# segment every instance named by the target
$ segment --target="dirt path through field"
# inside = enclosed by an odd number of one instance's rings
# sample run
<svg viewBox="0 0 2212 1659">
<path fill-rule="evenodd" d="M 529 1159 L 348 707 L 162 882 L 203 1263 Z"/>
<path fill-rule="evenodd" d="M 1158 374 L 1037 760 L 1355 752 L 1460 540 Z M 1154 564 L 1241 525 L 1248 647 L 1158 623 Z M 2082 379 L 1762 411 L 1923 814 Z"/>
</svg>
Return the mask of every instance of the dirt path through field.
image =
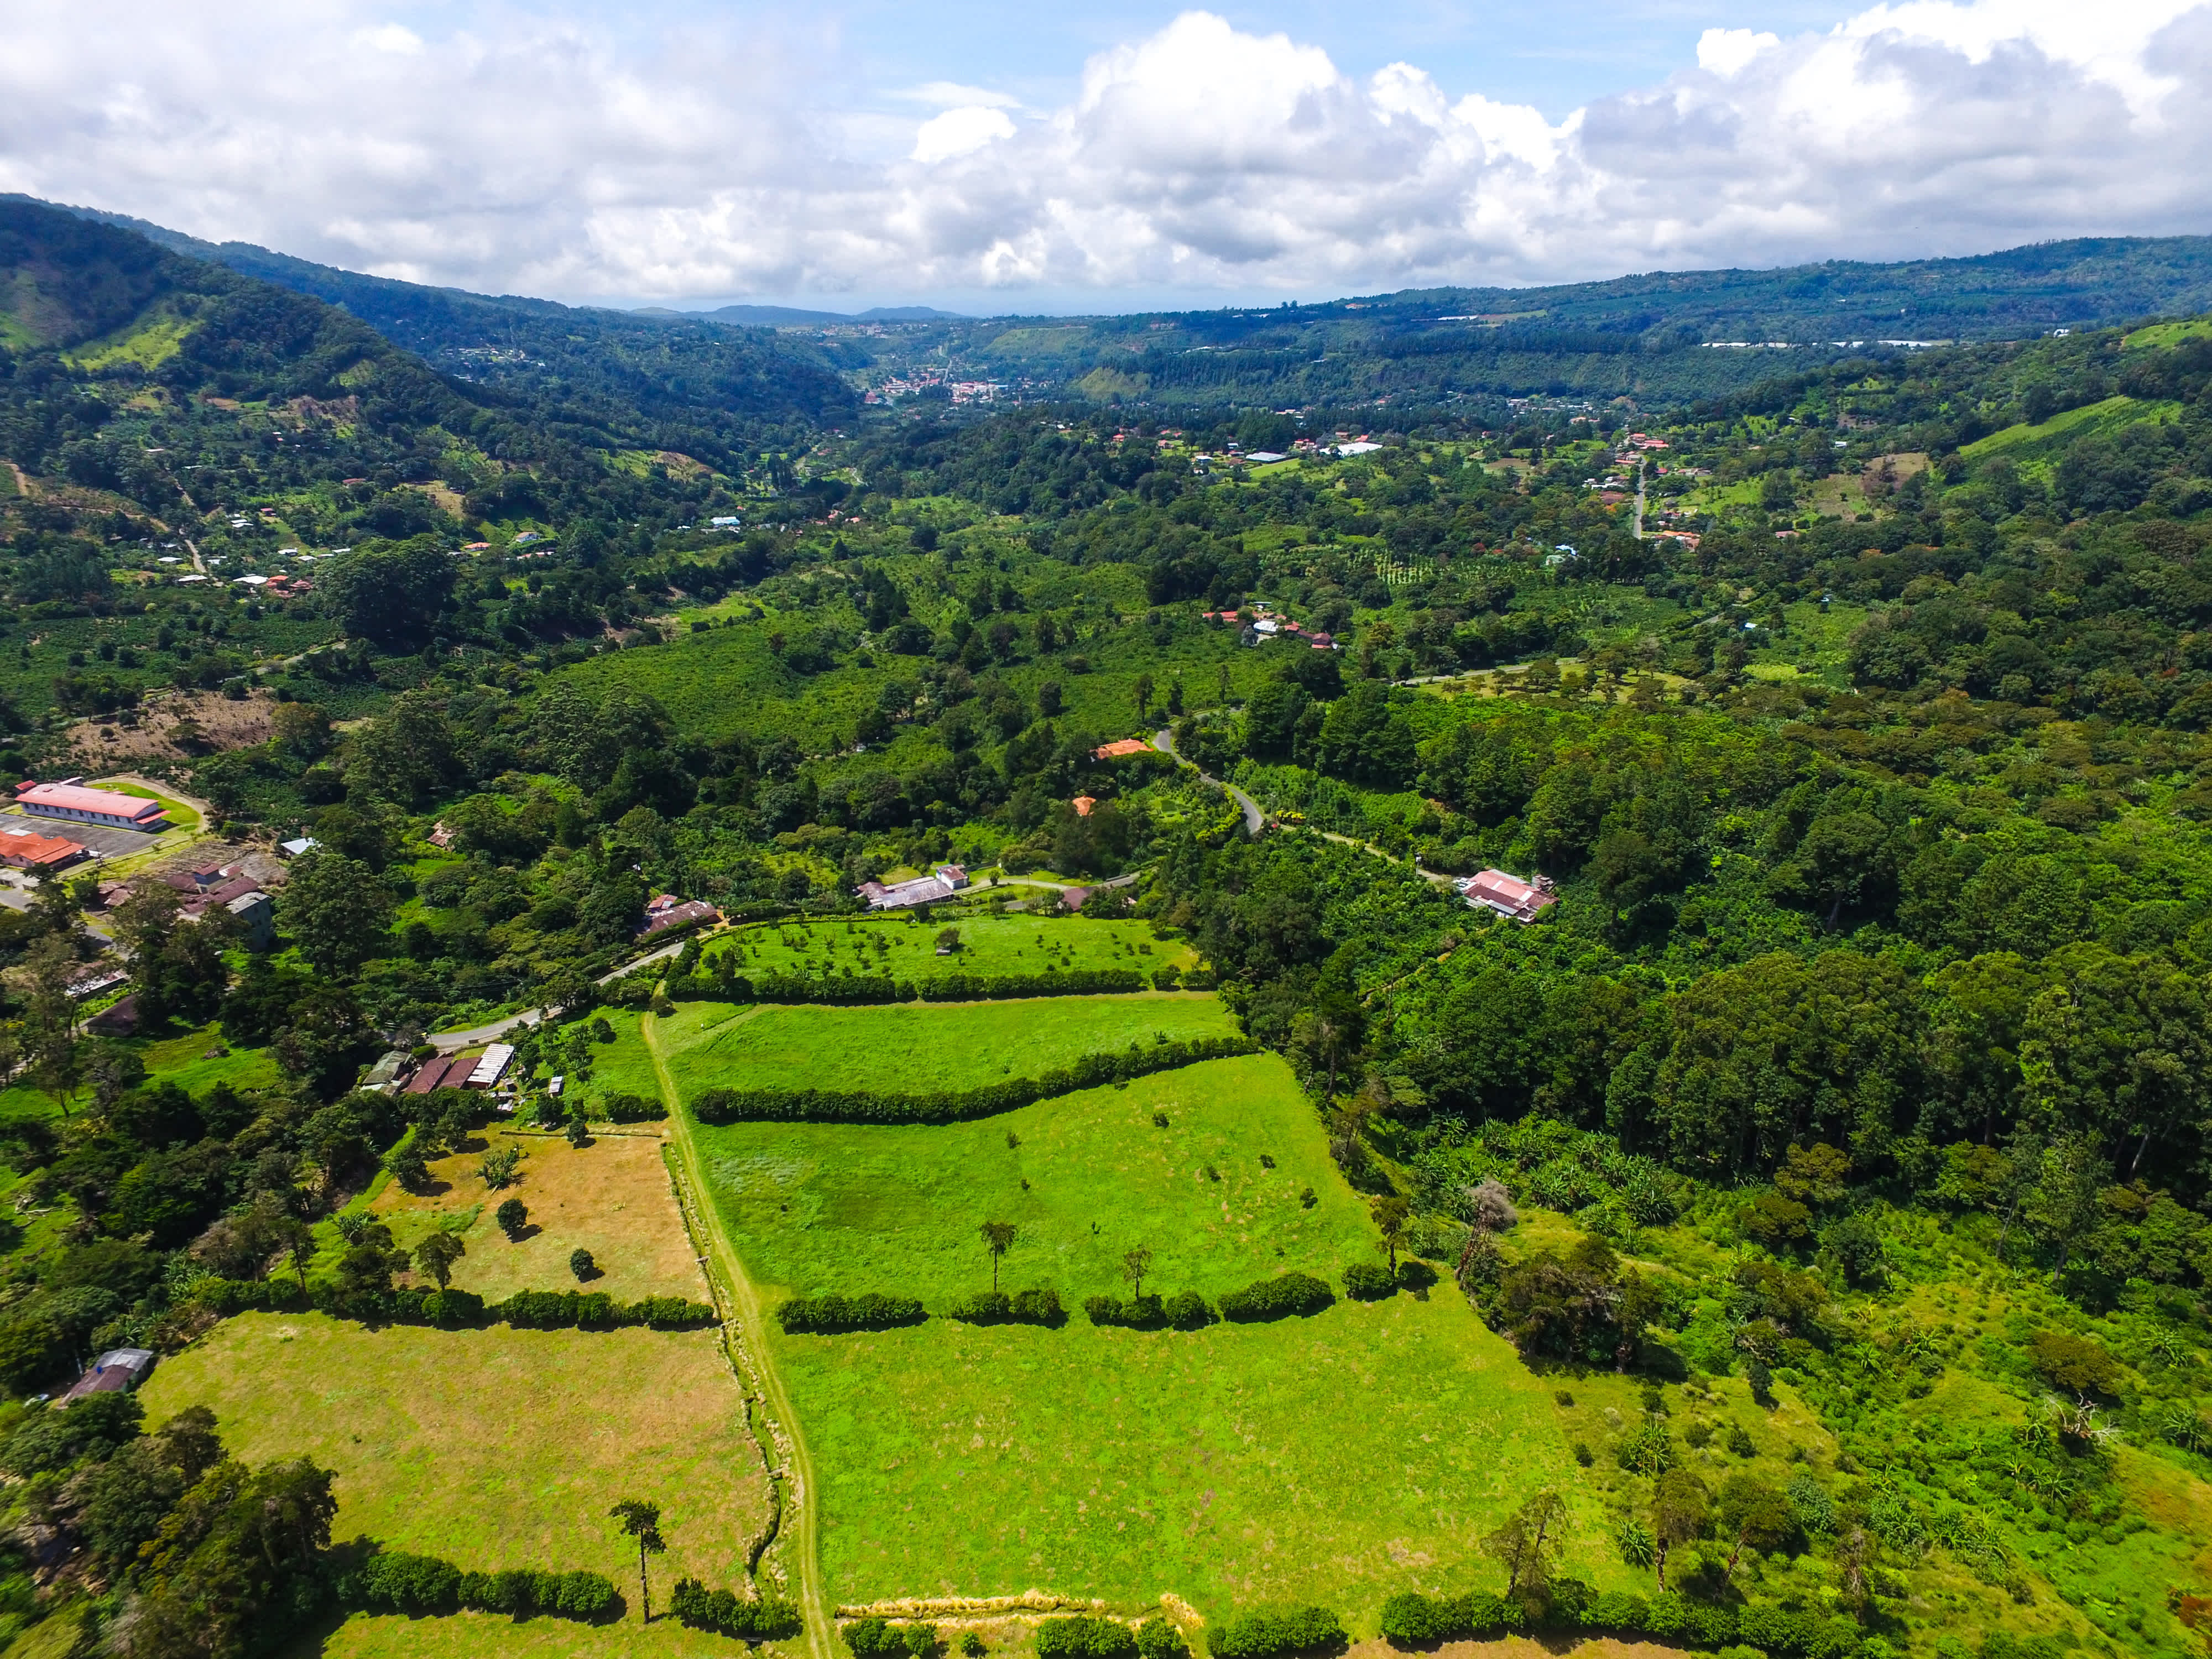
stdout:
<svg viewBox="0 0 2212 1659">
<path fill-rule="evenodd" d="M 790 1560 L 811 1659 L 836 1659 L 836 1627 L 822 1587 L 818 1544 L 818 1487 L 798 1419 L 769 1352 L 760 1298 L 711 1206 L 703 1164 L 659 1041 L 657 1017 L 648 1012 L 640 1016 L 641 1036 L 652 1060 L 661 1097 L 669 1110 L 672 1140 L 710 1252 L 714 1274 L 727 1289 L 742 1340 L 757 1370 L 761 1389 L 787 1449 L 782 1525 L 791 1540 Z"/>
</svg>

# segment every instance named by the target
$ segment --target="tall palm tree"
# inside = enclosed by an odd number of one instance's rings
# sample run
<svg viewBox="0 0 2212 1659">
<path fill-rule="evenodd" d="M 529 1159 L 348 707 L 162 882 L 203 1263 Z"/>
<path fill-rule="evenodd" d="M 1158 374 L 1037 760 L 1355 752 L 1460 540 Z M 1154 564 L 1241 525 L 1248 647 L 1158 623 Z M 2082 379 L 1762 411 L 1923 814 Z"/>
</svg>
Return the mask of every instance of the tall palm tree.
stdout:
<svg viewBox="0 0 2212 1659">
<path fill-rule="evenodd" d="M 979 1231 L 991 1256 L 993 1267 L 993 1291 L 996 1292 L 999 1286 L 999 1261 L 1015 1240 L 1018 1230 L 1013 1224 L 1000 1222 L 985 1222 Z"/>
</svg>

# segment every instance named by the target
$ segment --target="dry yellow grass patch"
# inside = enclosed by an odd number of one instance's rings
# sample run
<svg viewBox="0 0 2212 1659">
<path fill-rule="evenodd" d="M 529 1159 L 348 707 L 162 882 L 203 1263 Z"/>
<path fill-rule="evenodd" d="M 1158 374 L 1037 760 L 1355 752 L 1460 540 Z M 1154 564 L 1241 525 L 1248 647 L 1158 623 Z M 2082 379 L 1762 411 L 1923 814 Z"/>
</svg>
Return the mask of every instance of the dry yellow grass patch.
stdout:
<svg viewBox="0 0 2212 1659">
<path fill-rule="evenodd" d="M 630 1302 L 649 1294 L 677 1295 L 703 1303 L 709 1297 L 673 1195 L 657 1136 L 602 1134 L 581 1150 L 556 1136 L 525 1134 L 494 1127 L 476 1136 L 482 1148 L 434 1160 L 429 1192 L 414 1195 L 392 1184 L 376 1198 L 373 1209 L 392 1226 L 397 1243 L 410 1251 L 428 1231 L 475 1209 L 478 1212 L 460 1233 L 468 1250 L 453 1271 L 453 1285 L 496 1301 L 520 1289 L 560 1290 L 576 1287 L 568 1262 L 578 1247 L 591 1250 L 600 1275 L 586 1287 Z M 488 1152 L 509 1145 L 524 1153 L 519 1180 L 505 1190 L 489 1189 L 477 1172 Z M 528 1207 L 532 1231 L 510 1243 L 494 1219 L 499 1204 L 514 1196 Z"/>
<path fill-rule="evenodd" d="M 744 1551 L 766 1516 L 767 1480 L 714 1332 L 439 1330 L 406 1326 L 376 1329 L 311 1315 L 240 1315 L 161 1366 L 142 1391 L 150 1425 L 194 1403 L 213 1408 L 227 1445 L 252 1462 L 304 1455 L 337 1473 L 340 1507 L 335 1536 L 372 1535 L 390 1547 L 435 1554 L 468 1570 L 520 1566 L 605 1571 L 635 1601 L 635 1559 L 607 1514 L 613 1503 L 633 1497 L 661 1503 L 670 1552 L 654 1564 L 656 1584 L 690 1573 L 716 1586 L 740 1581 Z"/>
</svg>

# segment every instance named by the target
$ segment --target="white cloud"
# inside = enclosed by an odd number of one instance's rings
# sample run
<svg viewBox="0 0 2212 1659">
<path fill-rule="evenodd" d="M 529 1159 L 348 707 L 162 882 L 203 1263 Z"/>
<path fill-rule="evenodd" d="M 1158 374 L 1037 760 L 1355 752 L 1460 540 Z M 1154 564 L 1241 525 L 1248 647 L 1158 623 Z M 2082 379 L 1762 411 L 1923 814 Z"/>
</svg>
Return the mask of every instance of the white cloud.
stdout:
<svg viewBox="0 0 2212 1659">
<path fill-rule="evenodd" d="M 783 294 L 1043 294 L 1330 292 L 1449 282 L 1525 282 L 1712 264 L 1970 252 L 2067 234 L 2204 230 L 2212 206 L 2212 0 L 1913 0 L 1879 4 L 1822 35 L 1708 30 L 1692 66 L 1553 122 L 1529 106 L 1448 92 L 1415 64 L 1354 79 L 1318 49 L 1195 11 L 1090 60 L 1066 104 L 1018 122 L 1004 94 L 943 82 L 892 96 L 938 112 L 919 124 L 860 112 L 842 66 L 804 39 L 701 27 L 641 53 L 579 24 L 524 13 L 426 38 L 349 0 L 110 0 L 95 27 L 64 0 L 15 0 L 0 75 L 0 187 L 131 211 L 205 236 L 240 237 L 356 269 L 494 290 L 632 298 Z"/>
<path fill-rule="evenodd" d="M 1706 28 L 1696 46 L 1698 67 L 1722 76 L 1732 76 L 1748 65 L 1761 52 L 1780 46 L 1779 37 L 1770 32 L 1756 32 L 1745 28 Z"/>
<path fill-rule="evenodd" d="M 979 106 L 967 106 L 949 109 L 920 125 L 910 159 L 926 165 L 967 155 L 997 140 L 1014 136 L 1015 125 L 1000 108 Z"/>
</svg>

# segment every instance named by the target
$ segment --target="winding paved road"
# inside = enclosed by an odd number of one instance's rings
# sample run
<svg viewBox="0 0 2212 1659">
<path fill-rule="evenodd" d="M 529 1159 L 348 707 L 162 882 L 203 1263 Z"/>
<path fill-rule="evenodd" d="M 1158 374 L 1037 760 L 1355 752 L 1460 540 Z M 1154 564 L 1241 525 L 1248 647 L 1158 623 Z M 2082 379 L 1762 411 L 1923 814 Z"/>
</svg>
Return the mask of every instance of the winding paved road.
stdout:
<svg viewBox="0 0 2212 1659">
<path fill-rule="evenodd" d="M 541 1008 L 523 1012 L 468 1030 L 430 1034 L 425 1040 L 445 1054 L 477 1043 L 495 1041 L 511 1030 L 541 1023 L 547 1011 Z M 709 938 L 710 934 L 689 935 L 599 976 L 595 983 L 604 986 L 655 961 L 669 958 L 679 954 L 690 937 Z"/>
<path fill-rule="evenodd" d="M 1163 728 L 1153 736 L 1152 742 L 1155 749 L 1182 763 L 1192 766 L 1202 780 L 1225 789 L 1238 803 L 1243 811 L 1248 835 L 1257 837 L 1264 828 L 1265 814 L 1258 803 L 1240 787 L 1209 775 L 1181 756 L 1174 745 L 1171 730 Z"/>
</svg>

